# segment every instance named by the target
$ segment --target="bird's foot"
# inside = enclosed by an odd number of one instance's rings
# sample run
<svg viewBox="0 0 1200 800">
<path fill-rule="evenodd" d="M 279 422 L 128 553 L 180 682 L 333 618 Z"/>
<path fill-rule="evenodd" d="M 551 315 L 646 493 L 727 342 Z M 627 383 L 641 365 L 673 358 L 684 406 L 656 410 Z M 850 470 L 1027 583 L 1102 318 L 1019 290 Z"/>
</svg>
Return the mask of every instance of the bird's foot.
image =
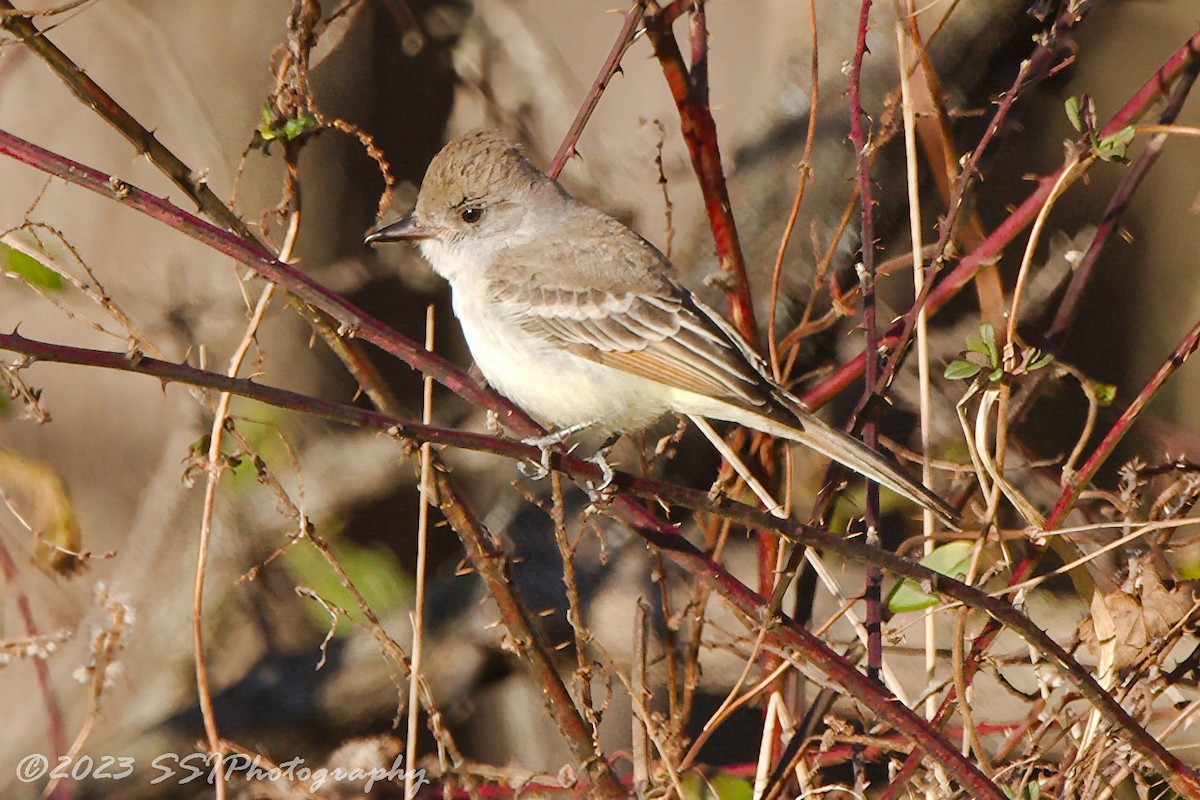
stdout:
<svg viewBox="0 0 1200 800">
<path fill-rule="evenodd" d="M 589 499 L 593 504 L 607 504 L 615 495 L 615 491 L 612 486 L 615 473 L 608 461 L 607 457 L 620 437 L 619 432 L 609 437 L 593 455 L 587 461 L 598 466 L 601 472 L 601 482 L 596 486 L 590 481 L 586 481 L 585 486 Z"/>
<path fill-rule="evenodd" d="M 532 460 L 525 460 L 518 463 L 518 471 L 525 477 L 533 481 L 538 481 L 542 480 L 550 474 L 550 462 L 552 450 L 547 447 L 541 449 L 541 454 L 540 461 L 536 462 Z"/>
<path fill-rule="evenodd" d="M 540 462 L 524 461 L 519 463 L 518 468 L 523 475 L 531 480 L 537 481 L 545 478 L 550 472 L 551 448 L 561 443 L 573 435 L 593 425 L 596 421 L 590 421 L 573 425 L 559 430 L 553 431 L 543 436 L 529 437 L 522 440 L 523 444 L 539 448 L 541 452 Z"/>
</svg>

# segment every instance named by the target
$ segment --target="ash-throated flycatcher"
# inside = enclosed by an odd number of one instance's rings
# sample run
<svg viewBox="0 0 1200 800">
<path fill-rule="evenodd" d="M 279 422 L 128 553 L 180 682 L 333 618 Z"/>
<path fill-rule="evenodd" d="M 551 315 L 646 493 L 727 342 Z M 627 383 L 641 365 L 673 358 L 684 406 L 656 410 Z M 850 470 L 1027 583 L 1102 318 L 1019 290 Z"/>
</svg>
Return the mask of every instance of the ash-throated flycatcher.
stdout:
<svg viewBox="0 0 1200 800">
<path fill-rule="evenodd" d="M 770 379 L 766 364 L 734 328 L 677 282 L 673 267 L 658 250 L 620 222 L 575 199 L 526 159 L 519 146 L 493 130 L 471 132 L 446 144 L 429 165 L 412 215 L 369 233 L 366 242 L 417 240 L 425 259 L 452 287 L 453 307 L 475 361 L 488 383 L 540 422 L 561 431 L 597 427 L 613 433 L 639 431 L 669 411 L 732 422 L 805 445 L 957 523 L 959 515 L 940 498 L 881 454 L 817 418 L 798 398 Z"/>
</svg>

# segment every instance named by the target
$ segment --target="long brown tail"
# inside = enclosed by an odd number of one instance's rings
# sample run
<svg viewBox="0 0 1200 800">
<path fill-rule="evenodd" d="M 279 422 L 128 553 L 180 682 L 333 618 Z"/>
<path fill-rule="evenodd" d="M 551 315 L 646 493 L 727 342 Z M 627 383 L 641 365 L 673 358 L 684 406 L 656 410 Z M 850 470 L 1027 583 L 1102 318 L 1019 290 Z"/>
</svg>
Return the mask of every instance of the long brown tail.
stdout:
<svg viewBox="0 0 1200 800">
<path fill-rule="evenodd" d="M 945 523 L 957 530 L 962 528 L 962 516 L 940 497 L 884 455 L 868 447 L 861 441 L 825 423 L 793 397 L 783 392 L 778 401 L 797 421 L 793 424 L 751 409 L 730 406 L 729 411 L 720 417 L 781 438 L 800 443 L 836 461 L 858 474 L 870 479 L 931 510 Z"/>
</svg>

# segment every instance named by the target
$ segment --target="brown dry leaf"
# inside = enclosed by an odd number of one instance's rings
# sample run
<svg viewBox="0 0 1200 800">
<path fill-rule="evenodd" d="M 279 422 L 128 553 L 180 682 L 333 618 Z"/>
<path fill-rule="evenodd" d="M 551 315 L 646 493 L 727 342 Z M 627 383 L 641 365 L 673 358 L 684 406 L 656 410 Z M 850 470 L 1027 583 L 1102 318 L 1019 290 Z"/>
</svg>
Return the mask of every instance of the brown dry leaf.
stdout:
<svg viewBox="0 0 1200 800">
<path fill-rule="evenodd" d="M 1119 671 L 1135 663 L 1150 645 L 1166 635 L 1193 607 L 1192 594 L 1183 586 L 1167 591 L 1150 559 L 1142 559 L 1132 563 L 1129 575 L 1119 591 L 1104 595 L 1097 592 L 1092 601 L 1093 617 L 1081 622 L 1079 630 L 1080 639 L 1100 664 L 1102 673 L 1108 667 Z"/>
<path fill-rule="evenodd" d="M 24 457 L 14 452 L 0 448 L 0 500 L 34 536 L 36 541 L 34 563 L 45 572 L 69 577 L 80 573 L 84 563 L 80 557 L 82 537 L 77 516 L 60 478 L 48 465 Z"/>
</svg>

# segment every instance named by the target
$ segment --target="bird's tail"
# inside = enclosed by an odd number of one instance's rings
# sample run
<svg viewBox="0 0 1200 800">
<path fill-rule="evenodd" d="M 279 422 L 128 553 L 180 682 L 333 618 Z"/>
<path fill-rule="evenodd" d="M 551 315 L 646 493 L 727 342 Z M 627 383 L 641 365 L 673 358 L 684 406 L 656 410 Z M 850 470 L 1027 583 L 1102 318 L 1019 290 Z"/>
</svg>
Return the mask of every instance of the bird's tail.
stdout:
<svg viewBox="0 0 1200 800">
<path fill-rule="evenodd" d="M 843 465 L 856 473 L 874 481 L 931 510 L 944 522 L 957 530 L 962 526 L 961 515 L 938 495 L 907 473 L 890 459 L 852 436 L 825 423 L 805 407 L 800 400 L 780 389 L 777 402 L 795 417 L 795 421 L 782 419 L 782 413 L 770 416 L 761 412 L 743 407 L 728 407 L 722 415 L 708 415 L 739 423 L 783 439 L 800 443 Z"/>
</svg>

